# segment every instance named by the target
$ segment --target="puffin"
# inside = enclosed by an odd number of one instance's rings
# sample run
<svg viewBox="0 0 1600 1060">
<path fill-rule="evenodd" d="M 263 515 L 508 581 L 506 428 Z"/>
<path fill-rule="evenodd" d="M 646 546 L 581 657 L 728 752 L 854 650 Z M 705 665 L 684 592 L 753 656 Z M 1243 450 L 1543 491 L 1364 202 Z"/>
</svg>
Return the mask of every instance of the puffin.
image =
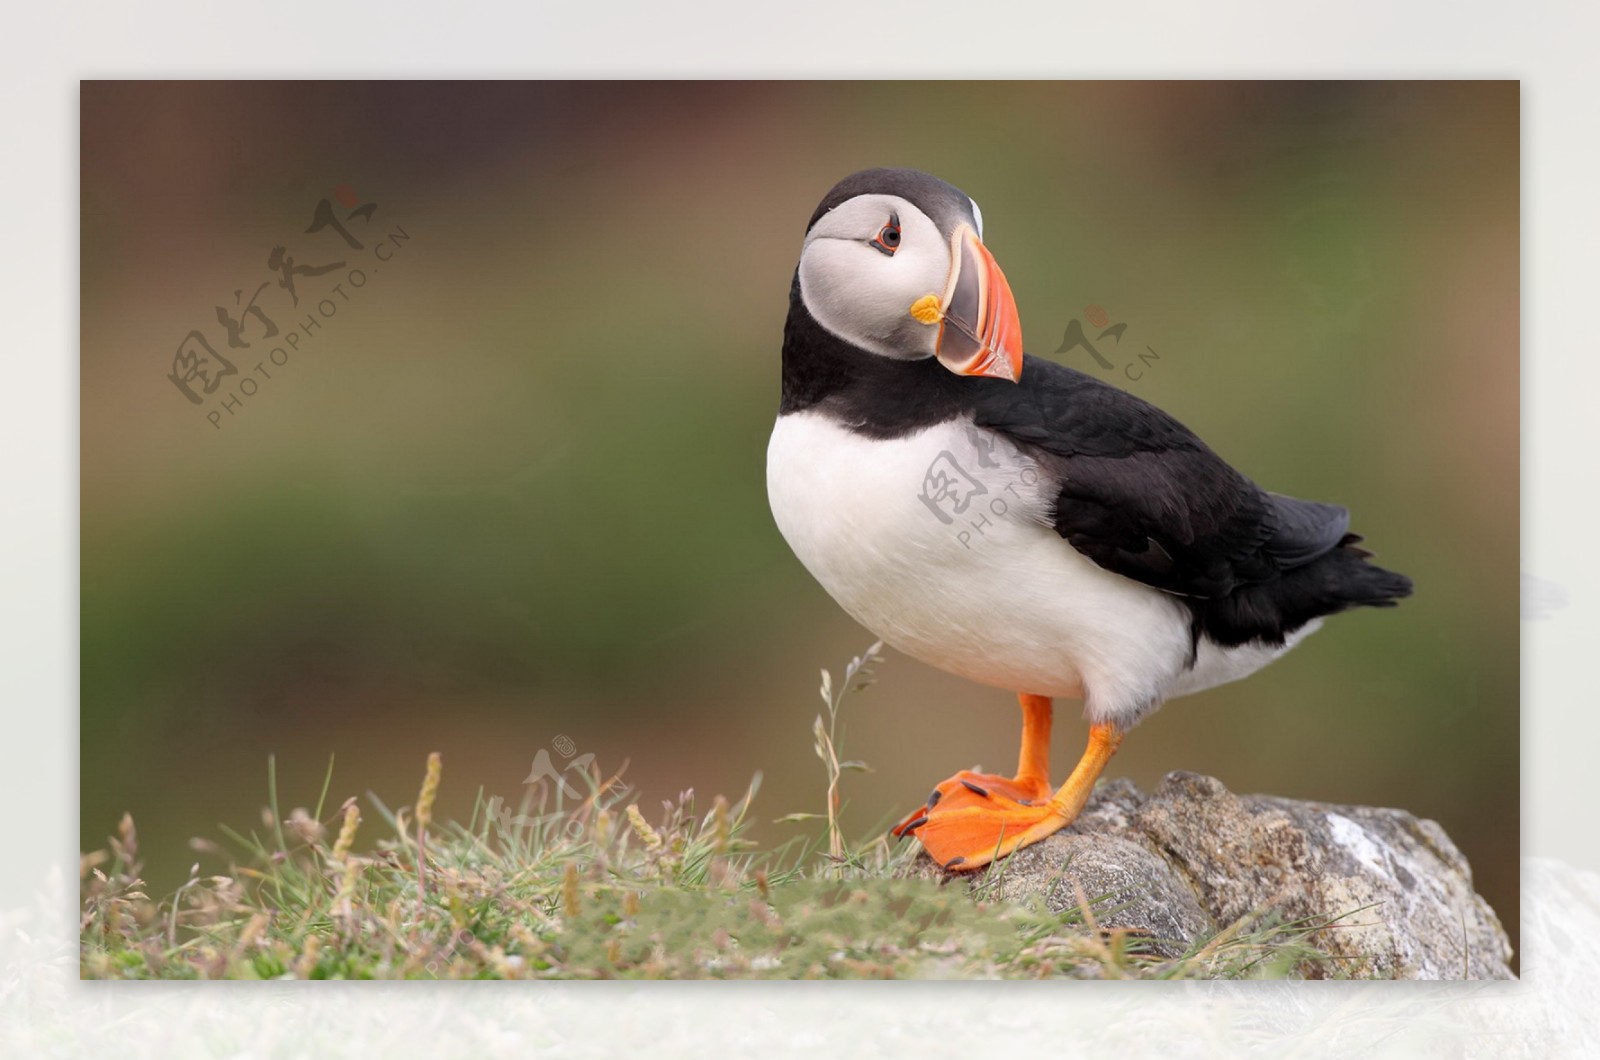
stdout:
<svg viewBox="0 0 1600 1060">
<path fill-rule="evenodd" d="M 1233 467 L 1176 419 L 1145 401 L 1083 372 L 1024 353 L 1018 309 L 1005 276 L 984 241 L 983 214 L 970 195 L 916 169 L 874 168 L 848 175 L 827 192 L 809 218 L 792 282 L 782 345 L 780 405 L 767 452 L 767 494 L 776 526 L 798 560 L 845 612 L 897 651 L 972 681 L 1014 692 L 1021 706 L 1021 747 L 1015 775 L 957 771 L 891 832 L 912 837 L 947 871 L 976 870 L 1054 833 L 1076 820 L 1127 732 L 1169 700 L 1246 677 L 1283 655 L 1334 614 L 1357 607 L 1390 607 L 1413 591 L 1410 579 L 1373 564 L 1344 507 L 1266 491 Z M 1082 700 L 1088 747 L 1059 788 L 1050 781 L 1049 750 L 1055 699 Z"/>
</svg>

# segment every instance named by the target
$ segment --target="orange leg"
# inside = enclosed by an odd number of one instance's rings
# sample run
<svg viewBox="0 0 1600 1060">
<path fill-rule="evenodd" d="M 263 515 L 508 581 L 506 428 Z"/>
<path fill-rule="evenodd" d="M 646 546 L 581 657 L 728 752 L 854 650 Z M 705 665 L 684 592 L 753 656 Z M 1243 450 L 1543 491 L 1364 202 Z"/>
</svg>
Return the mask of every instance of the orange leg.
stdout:
<svg viewBox="0 0 1600 1060">
<path fill-rule="evenodd" d="M 1051 736 L 1053 708 L 1051 698 L 1023 693 L 1018 694 L 1023 713 L 1023 724 L 1017 776 L 1019 781 L 1025 778 L 1044 790 L 1049 791 L 1049 748 Z"/>
<path fill-rule="evenodd" d="M 1123 732 L 1110 725 L 1091 725 L 1088 747 L 1067 781 L 1048 800 L 1048 747 L 1051 718 L 1051 701 L 1044 697 L 1020 695 L 1024 713 L 1023 740 L 1016 779 L 1008 779 L 963 771 L 937 787 L 926 806 L 895 828 L 894 835 L 916 834 L 930 855 L 947 869 L 974 870 L 1058 831 L 1075 820 L 1085 806 L 1100 775 L 1122 741 Z"/>
</svg>

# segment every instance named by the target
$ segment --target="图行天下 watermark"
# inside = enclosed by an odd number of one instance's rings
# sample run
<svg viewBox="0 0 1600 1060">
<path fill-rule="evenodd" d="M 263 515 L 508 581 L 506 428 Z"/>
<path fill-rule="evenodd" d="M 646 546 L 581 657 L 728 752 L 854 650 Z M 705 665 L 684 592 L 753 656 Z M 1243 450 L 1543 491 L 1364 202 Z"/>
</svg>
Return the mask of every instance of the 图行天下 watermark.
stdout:
<svg viewBox="0 0 1600 1060">
<path fill-rule="evenodd" d="M 621 782 L 626 763 L 608 778 L 602 773 L 593 752 L 579 753 L 574 741 L 562 733 L 551 740 L 551 746 L 562 761 L 559 765 L 549 749 L 541 748 L 537 751 L 529 773 L 523 782 L 529 789 L 519 812 L 515 812 L 499 797 L 490 800 L 489 811 L 504 832 L 519 827 L 562 827 L 574 836 L 581 833 L 585 823 L 595 812 L 608 810 L 634 799 L 638 793 L 634 785 Z M 548 805 L 547 798 L 556 797 L 556 808 L 537 813 L 531 812 L 535 796 L 542 796 L 541 809 Z"/>
<path fill-rule="evenodd" d="M 326 197 L 315 205 L 305 237 L 326 232 L 342 241 L 343 249 L 315 250 L 315 263 L 300 258 L 286 245 L 273 246 L 265 258 L 269 275 L 246 297 L 246 288 L 235 289 L 230 305 L 215 306 L 216 327 L 209 332 L 195 327 L 178 343 L 167 378 L 191 405 L 201 407 L 211 428 L 218 430 L 238 416 L 293 357 L 313 347 L 327 321 L 355 299 L 382 267 L 403 252 L 412 236 L 402 225 L 375 228 L 376 202 L 363 202 L 351 184 L 340 184 L 332 190 L 335 203 Z"/>
<path fill-rule="evenodd" d="M 994 453 L 998 441 L 972 424 L 963 429 L 967 445 L 959 455 L 949 449 L 939 451 L 924 473 L 917 497 L 931 515 L 949 529 L 952 538 L 968 550 L 995 527 L 995 520 L 1005 517 L 1013 506 L 1024 500 L 1025 492 L 1040 481 L 1039 471 L 1028 463 L 1006 468 Z"/>
<path fill-rule="evenodd" d="M 924 472 L 916 496 L 932 517 L 948 528 L 952 540 L 969 550 L 984 542 L 1019 503 L 1036 511 L 1039 501 L 1035 489 L 1041 478 L 1039 469 L 1029 460 L 1015 457 L 1002 460 L 996 450 L 1002 443 L 995 435 L 968 424 L 963 437 L 936 454 Z M 1129 324 L 1113 321 L 1108 311 L 1097 303 L 1085 307 L 1082 320 L 1074 317 L 1067 326 L 1061 347 L 1053 355 L 1086 352 L 1099 374 L 1119 375 L 1129 382 L 1139 382 L 1161 358 L 1152 346 L 1145 345 L 1143 352 L 1135 352 L 1133 342 L 1126 341 Z"/>
<path fill-rule="evenodd" d="M 1131 382 L 1139 382 L 1161 358 L 1154 348 L 1146 344 L 1143 351 L 1135 351 L 1136 342 L 1123 343 L 1129 325 L 1124 322 L 1112 323 L 1108 310 L 1097 304 L 1085 307 L 1083 322 L 1075 316 L 1066 327 L 1060 347 L 1053 352 L 1053 356 L 1068 355 L 1080 349 L 1086 352 L 1100 373 L 1119 375 Z"/>
</svg>

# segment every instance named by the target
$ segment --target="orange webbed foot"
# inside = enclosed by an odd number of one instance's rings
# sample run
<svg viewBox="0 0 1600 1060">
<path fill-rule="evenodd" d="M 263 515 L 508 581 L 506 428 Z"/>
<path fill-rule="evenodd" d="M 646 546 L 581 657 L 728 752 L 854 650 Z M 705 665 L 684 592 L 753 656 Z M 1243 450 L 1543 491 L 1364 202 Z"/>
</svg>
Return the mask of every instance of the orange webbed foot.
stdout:
<svg viewBox="0 0 1600 1060">
<path fill-rule="evenodd" d="M 965 770 L 938 785 L 923 808 L 910 815 L 891 831 L 896 836 L 916 835 L 929 855 L 947 870 L 964 871 L 976 869 L 1059 831 L 1078 817 L 1089 798 L 1096 781 L 1122 742 L 1123 731 L 1111 723 L 1091 723 L 1087 749 L 1062 787 L 1052 793 L 1048 780 L 1048 754 L 1052 705 L 1047 697 L 1020 693 L 1024 722 L 1017 777 L 1011 778 Z"/>
<path fill-rule="evenodd" d="M 1040 829 L 1058 819 L 1050 801 L 1052 788 L 1044 777 L 1008 777 L 965 770 L 937 785 L 925 806 L 910 814 L 891 831 L 897 838 L 915 834 L 929 854 L 948 869 L 976 869 L 1024 844 L 1023 836 L 1031 834 L 1030 843 L 1067 824 L 1064 818 L 1044 832 Z"/>
</svg>

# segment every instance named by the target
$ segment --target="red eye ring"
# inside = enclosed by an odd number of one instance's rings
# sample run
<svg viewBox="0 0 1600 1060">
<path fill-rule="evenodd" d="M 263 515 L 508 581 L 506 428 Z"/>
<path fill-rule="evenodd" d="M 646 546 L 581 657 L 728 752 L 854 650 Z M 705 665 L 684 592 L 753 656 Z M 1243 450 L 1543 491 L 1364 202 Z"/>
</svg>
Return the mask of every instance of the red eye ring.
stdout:
<svg viewBox="0 0 1600 1060">
<path fill-rule="evenodd" d="M 892 256 L 898 248 L 902 239 L 901 228 L 897 214 L 891 214 L 890 219 L 873 239 L 869 241 L 869 245 L 887 255 Z"/>
</svg>

